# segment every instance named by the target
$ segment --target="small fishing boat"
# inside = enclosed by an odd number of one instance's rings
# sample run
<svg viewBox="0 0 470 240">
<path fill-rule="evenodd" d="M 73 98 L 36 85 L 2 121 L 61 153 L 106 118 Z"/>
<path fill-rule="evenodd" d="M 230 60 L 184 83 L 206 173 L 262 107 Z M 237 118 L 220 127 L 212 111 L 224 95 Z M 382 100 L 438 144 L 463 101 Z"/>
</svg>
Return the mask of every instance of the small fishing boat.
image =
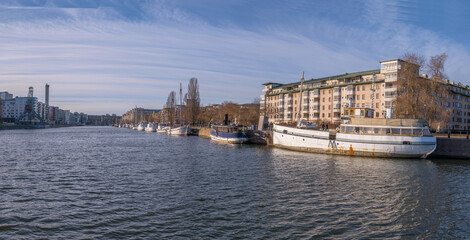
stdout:
<svg viewBox="0 0 470 240">
<path fill-rule="evenodd" d="M 244 143 L 248 141 L 248 139 L 246 135 L 245 128 L 244 126 L 243 126 L 221 125 L 214 125 L 211 130 L 210 132 L 211 140 L 224 143 L 240 144 Z"/>
<path fill-rule="evenodd" d="M 145 128 L 145 131 L 148 132 L 156 132 L 156 127 L 154 123 L 150 123 L 150 121 Z"/>
<path fill-rule="evenodd" d="M 186 125 L 182 126 L 172 127 L 166 132 L 170 135 L 188 136 L 190 132 L 190 128 Z"/>
<path fill-rule="evenodd" d="M 145 130 L 144 123 L 142 122 L 140 123 L 139 124 L 136 129 L 138 131 L 144 131 Z"/>
<path fill-rule="evenodd" d="M 166 124 L 163 124 L 159 123 L 156 129 L 157 134 L 158 133 L 167 133 L 167 132 L 169 128 Z"/>
</svg>

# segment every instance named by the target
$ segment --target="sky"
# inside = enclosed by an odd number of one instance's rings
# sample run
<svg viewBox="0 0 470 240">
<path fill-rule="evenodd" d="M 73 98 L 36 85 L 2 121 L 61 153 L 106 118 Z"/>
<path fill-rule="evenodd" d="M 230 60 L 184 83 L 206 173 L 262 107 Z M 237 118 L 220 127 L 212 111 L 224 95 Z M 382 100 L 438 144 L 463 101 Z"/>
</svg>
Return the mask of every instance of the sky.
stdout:
<svg viewBox="0 0 470 240">
<path fill-rule="evenodd" d="M 287 83 L 299 81 L 303 71 L 308 79 L 381 68 L 379 61 L 400 58 L 405 52 L 414 52 L 428 57 L 445 52 L 449 55 L 445 68 L 449 80 L 470 85 L 470 1 L 443 1 L 424 0 L 410 1 L 365 0 L 361 1 L 267 0 L 250 1 L 246 0 L 221 1 L 215 0 L 0 0 L 0 92 L 7 91 L 17 96 L 26 96 L 30 85 L 34 87 L 36 97 L 44 102 L 44 84 L 50 84 L 50 104 L 64 109 L 91 114 L 122 114 L 134 107 L 162 108 L 170 91 L 178 91 L 181 82 L 185 93 L 190 77 L 198 78 L 202 105 L 206 105 L 224 102 L 249 103 L 262 94 L 263 83 L 270 82 Z"/>
</svg>

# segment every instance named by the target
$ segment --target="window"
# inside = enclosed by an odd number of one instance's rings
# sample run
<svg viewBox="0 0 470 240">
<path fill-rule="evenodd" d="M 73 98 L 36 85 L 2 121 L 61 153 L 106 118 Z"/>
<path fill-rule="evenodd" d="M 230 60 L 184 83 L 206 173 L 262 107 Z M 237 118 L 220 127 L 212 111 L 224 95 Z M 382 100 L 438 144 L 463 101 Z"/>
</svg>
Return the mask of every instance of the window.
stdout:
<svg viewBox="0 0 470 240">
<path fill-rule="evenodd" d="M 376 99 L 379 99 L 379 93 L 376 94 Z"/>
<path fill-rule="evenodd" d="M 330 98 L 329 96 L 328 101 L 331 102 L 331 97 Z"/>
<path fill-rule="evenodd" d="M 362 100 L 365 100 L 365 94 L 362 95 Z"/>
<path fill-rule="evenodd" d="M 411 135 L 412 131 L 411 129 L 401 129 L 401 134 L 404 135 Z"/>
<path fill-rule="evenodd" d="M 357 100 L 360 100 L 360 95 L 357 95 Z"/>
<path fill-rule="evenodd" d="M 363 84 L 362 88 L 363 92 L 365 90 L 365 86 Z"/>
<path fill-rule="evenodd" d="M 400 129 L 398 128 L 392 128 L 391 131 L 392 135 L 400 135 Z"/>
<path fill-rule="evenodd" d="M 376 117 L 379 117 L 379 112 L 376 112 Z"/>
<path fill-rule="evenodd" d="M 360 86 L 357 86 L 357 91 L 360 91 Z"/>
<path fill-rule="evenodd" d="M 423 133 L 422 129 L 413 129 L 413 135 L 416 136 L 421 136 Z"/>
<path fill-rule="evenodd" d="M 376 103 L 376 108 L 379 108 L 379 103 Z"/>
<path fill-rule="evenodd" d="M 332 117 L 331 116 L 331 113 L 328 113 L 328 118 Z"/>
<path fill-rule="evenodd" d="M 322 118 L 326 117 L 325 116 L 324 112 L 323 114 L 322 112 Z"/>
</svg>

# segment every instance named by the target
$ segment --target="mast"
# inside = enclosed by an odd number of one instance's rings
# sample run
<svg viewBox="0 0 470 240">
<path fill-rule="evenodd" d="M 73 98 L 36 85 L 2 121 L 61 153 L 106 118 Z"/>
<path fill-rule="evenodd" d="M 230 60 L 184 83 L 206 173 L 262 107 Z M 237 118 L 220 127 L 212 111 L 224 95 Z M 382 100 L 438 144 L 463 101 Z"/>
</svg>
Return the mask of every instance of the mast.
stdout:
<svg viewBox="0 0 470 240">
<path fill-rule="evenodd" d="M 301 83 L 300 87 L 299 102 L 299 109 L 298 113 L 297 126 L 300 126 L 301 115 L 302 101 L 303 86 L 304 78 L 304 72 L 302 72 Z"/>
<path fill-rule="evenodd" d="M 182 113 L 182 84 L 180 81 L 180 93 L 179 91 L 180 99 L 180 122 L 181 126 L 183 124 Z"/>
</svg>

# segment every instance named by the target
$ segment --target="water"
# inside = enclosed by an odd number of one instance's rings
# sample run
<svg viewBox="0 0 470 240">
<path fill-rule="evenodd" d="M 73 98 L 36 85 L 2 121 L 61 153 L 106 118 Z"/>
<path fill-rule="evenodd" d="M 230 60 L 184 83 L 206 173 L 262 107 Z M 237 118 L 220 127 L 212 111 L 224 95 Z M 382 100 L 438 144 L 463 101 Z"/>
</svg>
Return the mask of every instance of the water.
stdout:
<svg viewBox="0 0 470 240">
<path fill-rule="evenodd" d="M 0 131 L 0 238 L 13 239 L 59 238 L 66 239 L 88 238 L 121 239 L 145 238 L 158 239 L 288 239 L 329 238 L 333 239 L 356 238 L 467 238 L 470 234 L 470 163 L 454 161 L 406 160 L 348 157 L 296 152 L 266 147 L 214 143 L 198 137 L 180 137 L 107 127 L 78 127 L 53 129 Z"/>
</svg>

